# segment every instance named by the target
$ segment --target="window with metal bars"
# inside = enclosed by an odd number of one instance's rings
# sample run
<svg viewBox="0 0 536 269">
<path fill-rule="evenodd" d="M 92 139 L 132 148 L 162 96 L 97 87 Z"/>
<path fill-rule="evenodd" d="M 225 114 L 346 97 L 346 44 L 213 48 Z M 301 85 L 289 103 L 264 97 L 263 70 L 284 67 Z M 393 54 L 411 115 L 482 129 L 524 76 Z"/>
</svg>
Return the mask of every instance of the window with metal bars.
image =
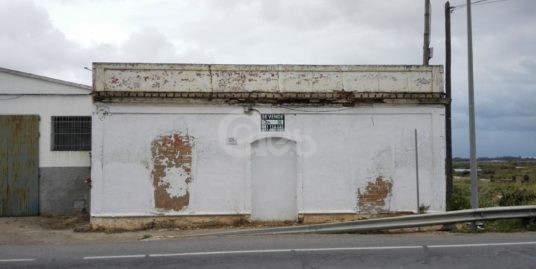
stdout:
<svg viewBox="0 0 536 269">
<path fill-rule="evenodd" d="M 52 151 L 91 151 L 91 116 L 52 116 L 52 131 L 51 135 L 52 139 Z"/>
</svg>

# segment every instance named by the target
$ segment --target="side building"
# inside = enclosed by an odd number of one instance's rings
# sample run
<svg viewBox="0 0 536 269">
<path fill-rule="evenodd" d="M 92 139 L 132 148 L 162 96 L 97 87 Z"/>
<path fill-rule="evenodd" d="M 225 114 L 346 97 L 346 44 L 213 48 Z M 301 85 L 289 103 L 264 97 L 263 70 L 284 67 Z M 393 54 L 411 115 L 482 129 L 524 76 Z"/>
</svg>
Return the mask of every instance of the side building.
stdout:
<svg viewBox="0 0 536 269">
<path fill-rule="evenodd" d="M 448 102 L 443 91 L 443 70 L 441 66 L 378 66 L 228 65 L 93 63 L 93 95 L 94 101 L 92 155 L 91 223 L 93 227 L 130 229 L 146 227 L 157 224 L 190 226 L 245 221 L 299 221 L 307 223 L 331 220 L 351 220 L 378 214 L 395 214 L 417 212 L 419 207 L 432 212 L 445 211 L 445 106 Z M 416 187 L 417 170 L 419 177 L 419 193 Z"/>
<path fill-rule="evenodd" d="M 90 188 L 86 182 L 90 175 L 91 125 L 91 115 L 92 107 L 91 88 L 88 86 L 8 69 L 0 67 L 0 216 L 67 215 L 89 209 Z"/>
</svg>

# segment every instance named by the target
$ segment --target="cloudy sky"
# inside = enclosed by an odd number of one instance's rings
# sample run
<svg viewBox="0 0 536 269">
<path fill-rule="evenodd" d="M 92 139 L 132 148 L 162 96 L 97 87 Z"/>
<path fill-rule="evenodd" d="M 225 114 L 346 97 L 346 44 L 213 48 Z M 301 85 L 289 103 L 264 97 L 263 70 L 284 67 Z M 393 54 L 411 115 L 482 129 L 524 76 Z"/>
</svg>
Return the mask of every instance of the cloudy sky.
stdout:
<svg viewBox="0 0 536 269">
<path fill-rule="evenodd" d="M 4 67 L 86 84 L 91 84 L 91 72 L 83 69 L 98 61 L 257 64 L 420 64 L 422 60 L 423 0 L 193 0 L 175 1 L 171 0 L 0 0 L 0 67 Z M 536 0 L 488 0 L 489 4 L 473 6 L 473 22 L 475 62 L 475 88 L 477 115 L 477 144 L 479 156 L 494 156 L 507 155 L 536 156 Z M 467 73 L 466 8 L 458 7 L 452 14 L 453 50 L 453 148 L 455 156 L 468 156 L 467 127 Z M 431 64 L 444 64 L 444 0 L 432 0 L 432 45 L 435 51 Z M 453 6 L 464 4 L 465 0 L 451 0 Z"/>
</svg>

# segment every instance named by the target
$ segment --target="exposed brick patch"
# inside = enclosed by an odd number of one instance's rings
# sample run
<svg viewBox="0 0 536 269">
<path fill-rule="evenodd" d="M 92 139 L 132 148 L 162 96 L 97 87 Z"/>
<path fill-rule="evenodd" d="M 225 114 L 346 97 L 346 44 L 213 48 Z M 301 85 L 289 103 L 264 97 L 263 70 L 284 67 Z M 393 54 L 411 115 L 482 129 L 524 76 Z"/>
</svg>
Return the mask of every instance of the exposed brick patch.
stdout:
<svg viewBox="0 0 536 269">
<path fill-rule="evenodd" d="M 392 187 L 392 182 L 389 180 L 385 180 L 382 176 L 378 176 L 374 182 L 368 182 L 367 186 L 366 186 L 364 191 L 357 190 L 358 211 L 372 213 L 376 213 L 385 211 L 384 207 L 386 203 L 385 201 L 391 193 Z"/>
<path fill-rule="evenodd" d="M 152 158 L 153 164 L 152 175 L 154 190 L 154 194 L 155 208 L 159 209 L 179 211 L 186 208 L 189 204 L 190 196 L 189 187 L 192 181 L 191 169 L 192 165 L 192 157 L 193 137 L 178 132 L 167 135 L 163 135 L 154 140 L 151 144 Z"/>
</svg>

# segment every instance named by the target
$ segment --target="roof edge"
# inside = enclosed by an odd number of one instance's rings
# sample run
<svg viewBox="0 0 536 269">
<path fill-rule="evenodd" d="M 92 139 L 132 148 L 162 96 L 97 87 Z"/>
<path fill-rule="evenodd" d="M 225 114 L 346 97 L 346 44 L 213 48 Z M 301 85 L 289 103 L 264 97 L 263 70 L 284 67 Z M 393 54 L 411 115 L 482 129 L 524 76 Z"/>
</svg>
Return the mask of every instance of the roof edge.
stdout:
<svg viewBox="0 0 536 269">
<path fill-rule="evenodd" d="M 443 70 L 443 65 L 414 65 L 409 64 L 405 65 L 401 64 L 381 65 L 364 65 L 342 64 L 328 64 L 324 65 L 310 64 L 218 64 L 196 63 L 166 63 L 134 62 L 92 62 L 93 69 L 97 68 L 112 69 L 132 69 L 155 70 L 211 70 L 215 71 L 224 70 L 231 70 L 236 71 L 240 70 L 261 71 L 275 71 L 277 70 L 284 71 L 350 71 L 371 70 L 372 69 L 380 71 L 403 71 L 432 70 L 436 69 Z"/>
<path fill-rule="evenodd" d="M 20 71 L 6 68 L 0 67 L 0 72 L 30 78 L 41 80 L 53 83 L 61 84 L 63 85 L 75 87 L 85 90 L 92 91 L 92 86 L 77 83 L 58 79 L 48 77 L 34 74 Z"/>
</svg>

